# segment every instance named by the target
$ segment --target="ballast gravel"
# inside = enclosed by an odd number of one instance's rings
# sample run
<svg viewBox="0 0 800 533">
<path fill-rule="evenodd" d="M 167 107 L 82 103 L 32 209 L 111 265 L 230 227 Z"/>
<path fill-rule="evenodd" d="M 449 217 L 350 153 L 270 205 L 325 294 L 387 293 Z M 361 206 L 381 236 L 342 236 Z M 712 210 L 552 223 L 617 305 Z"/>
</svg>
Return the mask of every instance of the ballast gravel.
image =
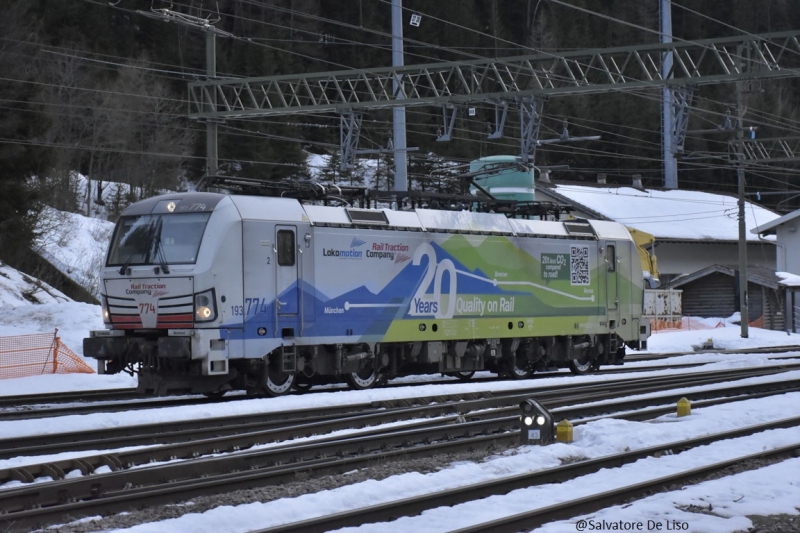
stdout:
<svg viewBox="0 0 800 533">
<path fill-rule="evenodd" d="M 279 485 L 274 485 L 210 496 L 192 498 L 190 502 L 181 504 L 171 504 L 118 514 L 93 520 L 76 522 L 47 528 L 46 533 L 88 533 L 130 527 L 140 524 L 175 518 L 190 513 L 200 513 L 223 505 L 234 506 L 249 503 L 264 502 L 332 489 L 372 479 L 380 480 L 395 475 L 411 472 L 434 472 L 447 467 L 452 463 L 468 461 L 477 462 L 483 461 L 489 454 L 502 452 L 505 448 L 497 448 L 487 452 L 487 450 L 439 455 L 425 458 L 417 458 L 388 462 L 376 463 L 370 467 L 349 473 L 345 476 L 325 476 L 317 478 L 298 475 L 296 481 Z M 734 533 L 800 533 L 800 515 L 749 516 L 753 524 L 752 528 Z M 772 462 L 763 460 L 753 463 L 743 463 L 707 478 L 712 479 L 763 466 Z M 707 509 L 686 509 L 695 512 L 714 512 Z M 676 490 L 680 487 L 670 487 Z"/>
<path fill-rule="evenodd" d="M 200 513 L 223 505 L 234 506 L 249 503 L 264 502 L 332 489 L 372 479 L 380 480 L 396 475 L 411 472 L 434 472 L 447 467 L 450 463 L 469 461 L 476 462 L 483 461 L 488 455 L 500 452 L 504 449 L 499 447 L 491 450 L 448 454 L 397 461 L 377 463 L 370 467 L 349 473 L 345 476 L 338 475 L 315 478 L 307 476 L 298 476 L 296 481 L 279 485 L 272 485 L 211 496 L 191 498 L 191 504 L 173 504 L 133 511 L 84 522 L 77 522 L 48 528 L 46 533 L 85 533 L 130 527 L 144 523 L 176 518 L 189 513 Z"/>
</svg>

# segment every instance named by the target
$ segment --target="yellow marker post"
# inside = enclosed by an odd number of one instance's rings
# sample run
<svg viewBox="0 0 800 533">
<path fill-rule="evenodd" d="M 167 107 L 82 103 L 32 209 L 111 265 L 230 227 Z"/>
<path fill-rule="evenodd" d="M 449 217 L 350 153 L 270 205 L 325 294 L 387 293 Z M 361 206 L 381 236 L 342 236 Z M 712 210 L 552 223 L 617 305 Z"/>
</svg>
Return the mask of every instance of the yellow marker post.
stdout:
<svg viewBox="0 0 800 533">
<path fill-rule="evenodd" d="M 691 403 L 687 398 L 683 397 L 677 401 L 677 417 L 687 416 L 691 414 Z"/>
<path fill-rule="evenodd" d="M 565 419 L 558 423 L 556 427 L 556 439 L 558 442 L 569 443 L 573 442 L 573 424 Z"/>
</svg>

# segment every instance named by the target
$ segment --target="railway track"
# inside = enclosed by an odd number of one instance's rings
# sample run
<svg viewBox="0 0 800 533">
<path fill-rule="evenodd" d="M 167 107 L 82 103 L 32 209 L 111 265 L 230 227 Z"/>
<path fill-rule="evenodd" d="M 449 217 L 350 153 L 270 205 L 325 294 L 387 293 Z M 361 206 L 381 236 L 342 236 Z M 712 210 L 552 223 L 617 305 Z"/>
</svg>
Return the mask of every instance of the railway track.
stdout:
<svg viewBox="0 0 800 533">
<path fill-rule="evenodd" d="M 571 385 L 567 388 L 562 385 L 539 386 L 508 391 L 441 395 L 433 397 L 403 399 L 345 406 L 321 407 L 300 410 L 230 416 L 171 422 L 168 426 L 161 423 L 132 426 L 125 426 L 65 433 L 27 436 L 0 440 L 0 459 L 18 456 L 23 452 L 30 456 L 71 451 L 113 449 L 128 446 L 145 446 L 157 444 L 169 444 L 238 435 L 259 433 L 265 435 L 272 431 L 276 439 L 300 437 L 300 428 L 312 428 L 306 431 L 320 432 L 320 428 L 338 419 L 361 417 L 366 421 L 378 419 L 374 413 L 381 413 L 389 421 L 393 421 L 391 410 L 434 403 L 439 404 L 442 413 L 467 413 L 476 401 L 484 401 L 487 408 L 519 404 L 519 398 L 534 396 L 546 402 L 553 398 L 564 398 L 565 394 L 588 394 L 594 391 L 616 393 L 632 386 L 630 378 L 600 382 Z M 652 391 L 674 388 L 676 383 L 683 387 L 757 375 L 800 367 L 790 365 L 766 368 L 699 372 L 674 376 L 654 376 L 635 380 L 640 390 L 650 386 Z M 296 428 L 293 432 L 279 432 L 279 428 Z M 243 441 L 236 444 L 239 449 L 248 446 Z"/>
<path fill-rule="evenodd" d="M 143 397 L 133 389 L 117 389 L 30 395 L 0 396 L 0 421 L 5 421 L 107 412 L 117 412 L 147 409 L 223 403 L 251 398 L 240 394 L 235 394 L 213 399 L 200 396 L 162 397 Z M 604 367 L 599 374 L 625 374 L 698 367 L 708 363 L 682 363 L 667 365 L 658 365 L 643 367 Z M 458 380 L 433 379 L 419 382 L 406 383 L 402 382 L 391 383 L 385 387 L 416 387 L 442 383 L 457 384 Z M 633 357 L 630 362 L 638 362 L 662 359 L 686 354 L 677 354 Z M 570 376 L 566 370 L 559 372 L 544 372 L 536 374 L 534 379 Z M 473 378 L 470 383 L 488 383 L 507 380 L 505 378 L 490 377 L 486 378 Z M 314 393 L 346 390 L 346 386 L 313 389 Z M 781 347 L 776 353 L 789 352 L 791 347 Z M 745 353 L 737 350 L 732 350 L 720 353 Z M 769 359 L 780 360 L 782 356 Z M 773 353 L 763 349 L 762 353 Z M 293 394 L 307 394 L 297 392 Z"/>
<path fill-rule="evenodd" d="M 677 352 L 649 353 L 640 355 L 634 354 L 626 355 L 625 362 L 631 362 L 653 360 L 657 360 L 685 355 L 703 353 L 736 354 L 762 354 L 800 352 L 800 345 L 781 345 L 783 346 L 761 347 L 757 347 L 738 349 L 711 349 L 697 350 L 690 352 Z M 713 335 L 713 330 L 709 330 L 709 335 Z"/>
<path fill-rule="evenodd" d="M 94 401 L 103 401 L 128 400 L 135 399 L 140 397 L 134 388 L 128 389 L 117 389 L 95 390 L 62 392 L 42 394 L 32 394 L 0 396 L 0 408 L 29 407 L 41 404 L 51 404 Z"/>
<path fill-rule="evenodd" d="M 504 398 L 491 398 L 456 403 L 463 412 L 444 414 L 445 410 L 454 406 L 425 406 L 404 414 L 418 420 L 401 429 L 377 427 L 357 436 L 330 436 L 307 443 L 292 443 L 263 450 L 255 450 L 143 468 L 125 469 L 126 462 L 142 464 L 159 457 L 173 459 L 190 451 L 158 447 L 154 453 L 144 450 L 81 459 L 68 465 L 46 464 L 36 474 L 61 477 L 68 472 L 62 466 L 80 469 L 83 473 L 102 472 L 102 465 L 112 472 L 45 483 L 37 483 L 0 492 L 0 507 L 9 510 L 9 514 L 0 517 L 0 524 L 6 520 L 10 529 L 48 523 L 66 517 L 119 511 L 135 506 L 162 503 L 167 500 L 183 499 L 213 491 L 223 491 L 291 480 L 299 471 L 312 472 L 316 475 L 346 471 L 380 461 L 417 454 L 434 454 L 447 450 L 484 448 L 488 446 L 509 446 L 519 438 L 515 428 L 518 420 L 517 405 L 521 397 L 512 395 Z M 622 409 L 635 409 L 675 399 L 675 394 L 639 400 L 634 405 L 628 399 L 616 405 L 595 403 L 590 409 L 586 404 L 621 395 L 622 390 L 594 390 L 579 392 L 570 390 L 572 396 L 546 399 L 546 404 L 560 417 L 584 416 Z M 751 385 L 706 393 L 710 396 L 728 395 L 720 401 L 742 399 L 746 389 L 751 389 L 750 394 L 768 394 L 767 389 L 754 393 Z M 202 444 L 211 453 L 242 446 L 228 441 L 212 439 Z M 667 385 L 645 384 L 631 390 L 629 382 L 626 394 L 642 394 Z M 798 384 L 792 381 L 780 385 L 772 384 L 773 389 L 790 390 Z M 418 419 L 428 409 L 427 416 L 440 418 Z M 682 385 L 686 385 L 686 376 L 680 376 Z M 317 431 L 307 426 L 302 432 Z M 645 416 L 657 416 L 656 409 Z M 32 472 L 26 481 L 35 479 Z M 643 416 L 632 413 L 624 416 Z M 660 408 L 674 410 L 673 406 Z"/>
<path fill-rule="evenodd" d="M 427 494 L 420 496 L 320 517 L 275 527 L 252 531 L 250 533 L 319 533 L 369 523 L 387 522 L 402 516 L 416 516 L 425 511 L 439 507 L 450 507 L 493 496 L 504 495 L 516 490 L 555 482 L 562 483 L 606 469 L 615 469 L 647 457 L 679 453 L 701 446 L 706 446 L 720 441 L 748 436 L 770 430 L 800 427 L 800 416 L 714 434 L 699 438 L 672 442 L 594 459 L 589 459 L 538 471 Z M 800 441 L 790 445 L 722 461 L 702 467 L 628 486 L 616 490 L 574 499 L 566 502 L 456 530 L 450 533 L 512 533 L 534 529 L 546 523 L 585 514 L 662 490 L 664 486 L 688 482 L 708 476 L 747 460 L 795 456 L 800 448 Z"/>
</svg>

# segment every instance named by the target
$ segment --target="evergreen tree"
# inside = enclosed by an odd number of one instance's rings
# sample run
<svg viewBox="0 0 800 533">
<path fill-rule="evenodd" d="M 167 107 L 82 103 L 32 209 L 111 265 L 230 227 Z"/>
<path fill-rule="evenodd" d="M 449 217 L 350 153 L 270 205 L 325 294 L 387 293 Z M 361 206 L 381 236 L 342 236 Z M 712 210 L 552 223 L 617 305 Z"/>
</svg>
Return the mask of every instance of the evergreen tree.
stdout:
<svg viewBox="0 0 800 533">
<path fill-rule="evenodd" d="M 48 174 L 51 152 L 42 141 L 49 124 L 40 104 L 40 86 L 36 83 L 38 73 L 36 61 L 38 50 L 34 39 L 36 26 L 31 16 L 28 3 L 24 0 L 11 0 L 0 23 L 0 35 L 5 36 L 0 42 L 0 72 L 5 73 L 0 81 L 0 92 L 7 103 L 0 107 L 0 159 L 3 163 L 0 182 L 0 259 L 13 266 L 20 268 L 24 267 L 32 244 L 37 235 L 36 224 L 41 208 L 33 180 L 34 176 Z"/>
</svg>

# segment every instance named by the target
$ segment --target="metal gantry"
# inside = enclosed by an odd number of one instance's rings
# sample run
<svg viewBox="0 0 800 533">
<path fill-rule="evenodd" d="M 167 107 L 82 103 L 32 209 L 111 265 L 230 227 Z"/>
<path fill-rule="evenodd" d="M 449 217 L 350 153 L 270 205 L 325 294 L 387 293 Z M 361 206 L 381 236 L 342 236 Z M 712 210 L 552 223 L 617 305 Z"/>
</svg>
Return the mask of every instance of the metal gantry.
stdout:
<svg viewBox="0 0 800 533">
<path fill-rule="evenodd" d="M 796 162 L 800 161 L 800 137 L 783 137 L 781 138 L 747 139 L 735 139 L 730 141 L 730 146 L 729 153 L 737 160 L 741 161 L 746 164 L 786 162 Z"/>
<path fill-rule="evenodd" d="M 521 158 L 523 163 L 534 162 L 535 151 L 539 137 L 539 133 L 541 124 L 541 117 L 544 103 L 542 98 L 528 97 L 522 97 L 519 104 L 521 131 L 520 139 L 521 147 Z"/>
<path fill-rule="evenodd" d="M 533 161 L 536 147 L 541 143 L 538 134 L 543 101 L 550 96 L 608 93 L 666 86 L 670 93 L 674 118 L 670 152 L 674 154 L 682 150 L 693 92 L 700 85 L 755 79 L 792 77 L 800 74 L 800 30 L 776 33 L 560 53 L 549 53 L 493 59 L 343 71 L 237 79 L 209 79 L 189 83 L 189 117 L 208 121 L 230 118 L 252 118 L 289 114 L 335 112 L 340 114 L 342 164 L 345 169 L 357 153 L 359 122 L 355 119 L 357 112 L 372 109 L 433 105 L 443 107 L 443 124 L 437 140 L 450 140 L 458 108 L 478 102 L 494 105 L 496 118 L 490 139 L 502 138 L 507 109 L 512 105 L 519 109 L 521 133 L 521 161 Z M 670 65 L 662 64 L 665 56 L 673 58 Z"/>
<path fill-rule="evenodd" d="M 548 53 L 495 59 L 280 76 L 196 81 L 189 84 L 189 117 L 197 119 L 220 118 L 241 118 L 304 113 L 333 112 L 406 106 L 457 104 L 485 101 L 507 100 L 525 96 L 539 97 L 575 94 L 591 94 L 665 86 L 695 86 L 754 78 L 775 78 L 795 76 L 800 65 L 800 30 L 767 34 L 563 53 L 558 55 Z M 665 52 L 673 52 L 673 65 L 665 77 L 661 70 L 661 58 Z"/>
<path fill-rule="evenodd" d="M 672 131 L 669 132 L 671 139 L 671 153 L 674 156 L 684 151 L 685 140 L 693 97 L 695 88 L 694 86 L 686 86 L 670 89 L 670 98 L 672 105 Z"/>
<path fill-rule="evenodd" d="M 358 147 L 361 125 L 363 118 L 362 113 L 350 111 L 343 111 L 340 115 L 340 147 L 341 151 L 340 170 L 345 171 L 353 169 L 355 165 L 355 159 Z"/>
</svg>

